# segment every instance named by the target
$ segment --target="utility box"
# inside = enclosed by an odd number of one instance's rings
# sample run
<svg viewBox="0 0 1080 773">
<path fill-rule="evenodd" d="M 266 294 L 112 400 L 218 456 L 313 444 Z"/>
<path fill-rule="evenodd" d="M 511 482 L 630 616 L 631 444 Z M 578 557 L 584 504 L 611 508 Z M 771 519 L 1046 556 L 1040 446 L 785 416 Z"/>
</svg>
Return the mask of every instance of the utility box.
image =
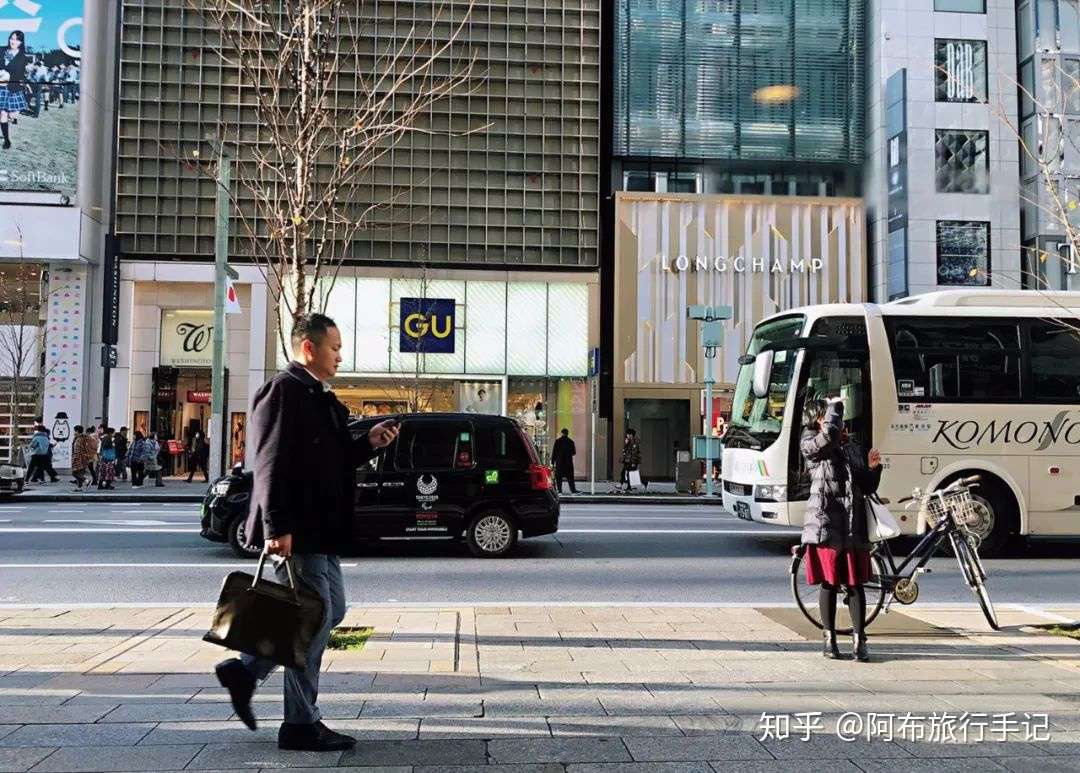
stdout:
<svg viewBox="0 0 1080 773">
<path fill-rule="evenodd" d="M 700 460 L 710 456 L 714 460 L 719 461 L 722 454 L 722 446 L 720 437 L 708 436 L 695 436 L 692 438 L 693 444 L 693 457 Z"/>
</svg>

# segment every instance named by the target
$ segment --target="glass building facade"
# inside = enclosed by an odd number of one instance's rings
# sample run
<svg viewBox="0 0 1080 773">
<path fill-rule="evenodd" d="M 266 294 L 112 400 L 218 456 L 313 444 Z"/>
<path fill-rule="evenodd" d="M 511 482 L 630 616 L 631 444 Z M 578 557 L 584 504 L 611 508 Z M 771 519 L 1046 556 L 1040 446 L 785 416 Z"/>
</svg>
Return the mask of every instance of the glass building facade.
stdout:
<svg viewBox="0 0 1080 773">
<path fill-rule="evenodd" d="M 615 156 L 712 160 L 789 161 L 853 164 L 862 162 L 864 138 L 864 4 L 855 0 L 616 0 L 615 39 L 614 152 Z"/>
<path fill-rule="evenodd" d="M 1080 197 L 1080 27 L 1080 2 L 1076 0 L 1025 0 L 1016 4 L 1020 85 L 1021 167 L 1022 272 L 1024 286 L 1033 289 L 1074 289 L 1078 270 L 1070 253 L 1064 220 L 1068 220 L 1072 228 L 1080 227 L 1080 208 L 1070 205 Z M 1046 186 L 1052 176 L 1055 186 L 1066 194 L 1058 200 L 1066 203 L 1064 210 L 1050 196 Z"/>
</svg>

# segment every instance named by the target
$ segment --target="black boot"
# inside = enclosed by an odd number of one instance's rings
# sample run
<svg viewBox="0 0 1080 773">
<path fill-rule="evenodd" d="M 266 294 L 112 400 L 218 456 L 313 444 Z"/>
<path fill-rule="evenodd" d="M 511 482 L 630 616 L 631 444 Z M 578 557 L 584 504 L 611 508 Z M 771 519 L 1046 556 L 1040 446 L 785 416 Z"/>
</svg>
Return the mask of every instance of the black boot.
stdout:
<svg viewBox="0 0 1080 773">
<path fill-rule="evenodd" d="M 865 625 L 865 612 L 866 606 L 865 593 L 862 586 L 856 586 L 849 589 L 848 600 L 848 606 L 853 628 L 853 660 L 864 662 L 869 661 L 869 652 L 866 644 Z"/>
<path fill-rule="evenodd" d="M 5 149 L 11 148 L 9 133 L 9 124 L 6 120 L 0 123 L 0 133 L 2 133 L 3 139 L 2 147 Z"/>
<path fill-rule="evenodd" d="M 239 659 L 232 658 L 221 662 L 214 668 L 219 682 L 229 693 L 233 709 L 236 713 L 238 718 L 252 731 L 257 730 L 257 723 L 251 705 L 251 700 L 256 688 L 256 680 Z"/>
<path fill-rule="evenodd" d="M 823 653 L 824 658 L 838 660 L 843 658 L 838 648 L 835 631 L 824 630 L 823 633 L 823 640 L 824 644 Z"/>
<path fill-rule="evenodd" d="M 867 645 L 867 640 L 865 634 L 854 634 L 854 641 L 852 659 L 858 662 L 869 662 L 871 658 Z"/>
</svg>

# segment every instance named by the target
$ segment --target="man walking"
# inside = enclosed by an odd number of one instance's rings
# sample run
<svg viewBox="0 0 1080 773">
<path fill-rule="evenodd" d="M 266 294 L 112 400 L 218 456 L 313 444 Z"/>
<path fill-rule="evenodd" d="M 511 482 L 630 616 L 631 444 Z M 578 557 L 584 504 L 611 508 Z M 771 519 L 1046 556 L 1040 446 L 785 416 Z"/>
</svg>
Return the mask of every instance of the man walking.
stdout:
<svg viewBox="0 0 1080 773">
<path fill-rule="evenodd" d="M 35 433 L 30 444 L 32 457 L 26 473 L 26 481 L 31 482 L 44 482 L 46 474 L 51 482 L 56 483 L 59 478 L 52 465 L 51 460 L 52 445 L 47 428 L 39 423 L 35 428 Z"/>
<path fill-rule="evenodd" d="M 341 335 L 334 322 L 322 314 L 308 314 L 297 320 L 290 335 L 294 361 L 260 388 L 253 399 L 250 428 L 254 452 L 254 480 L 246 531 L 250 544 L 265 540 L 265 552 L 281 559 L 275 563 L 278 582 L 289 582 L 284 559 L 290 558 L 295 577 L 320 595 L 327 609 L 324 625 L 310 647 L 306 669 L 286 669 L 284 684 L 284 721 L 278 732 L 278 747 L 285 750 L 338 751 L 355 747 L 355 739 L 328 729 L 322 722 L 317 703 L 321 661 L 331 630 L 343 620 L 346 609 L 343 580 L 337 550 L 349 540 L 355 487 L 355 470 L 398 437 L 397 420 L 388 420 L 373 427 L 367 435 L 353 440 L 347 427 L 348 411 L 332 392 L 327 381 L 334 376 L 340 363 Z M 257 728 L 250 702 L 258 682 L 267 677 L 276 666 L 269 661 L 247 655 L 219 663 L 215 670 L 221 685 L 228 690 L 237 715 L 252 731 Z"/>
<path fill-rule="evenodd" d="M 576 453 L 576 445 L 569 435 L 569 430 L 565 428 L 561 430 L 561 436 L 554 442 L 551 458 L 555 473 L 556 488 L 561 495 L 563 480 L 568 480 L 571 494 L 577 494 L 574 466 L 574 457 Z"/>
<path fill-rule="evenodd" d="M 204 482 L 209 482 L 208 468 L 209 456 L 209 446 L 201 432 L 197 432 L 192 439 L 189 454 L 189 475 L 187 480 L 188 484 L 192 482 L 196 471 L 201 471 L 204 477 Z"/>
</svg>

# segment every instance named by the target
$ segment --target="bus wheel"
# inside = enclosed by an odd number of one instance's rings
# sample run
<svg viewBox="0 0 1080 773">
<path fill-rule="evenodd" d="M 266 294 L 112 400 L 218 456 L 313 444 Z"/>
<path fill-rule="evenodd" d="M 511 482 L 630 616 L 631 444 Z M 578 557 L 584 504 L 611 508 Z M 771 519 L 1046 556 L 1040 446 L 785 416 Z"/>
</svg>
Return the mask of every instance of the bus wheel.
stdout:
<svg viewBox="0 0 1080 773">
<path fill-rule="evenodd" d="M 1012 493 L 1002 484 L 994 480 L 987 480 L 984 475 L 984 479 L 972 489 L 972 498 L 975 504 L 976 520 L 970 524 L 970 529 L 979 539 L 979 555 L 983 557 L 999 556 L 1004 553 L 1011 539 L 1019 530 L 1018 508 Z"/>
</svg>

